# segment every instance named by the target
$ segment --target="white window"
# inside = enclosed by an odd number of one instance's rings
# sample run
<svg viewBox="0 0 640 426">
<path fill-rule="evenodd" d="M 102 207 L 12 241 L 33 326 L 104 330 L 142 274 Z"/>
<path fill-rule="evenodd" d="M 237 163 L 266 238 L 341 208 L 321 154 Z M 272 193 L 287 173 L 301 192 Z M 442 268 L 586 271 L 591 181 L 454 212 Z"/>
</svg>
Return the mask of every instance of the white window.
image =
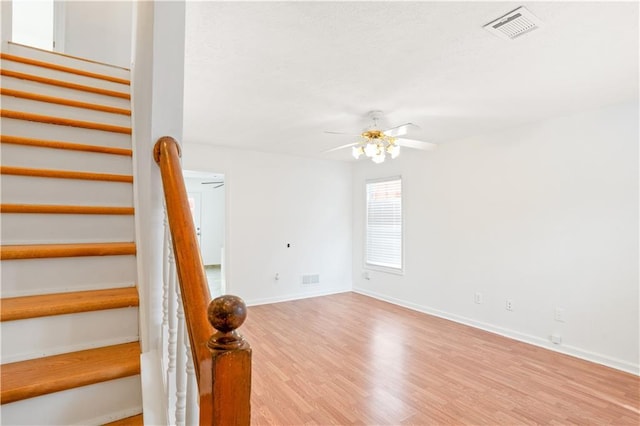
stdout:
<svg viewBox="0 0 640 426">
<path fill-rule="evenodd" d="M 12 0 L 12 41 L 16 43 L 47 50 L 64 51 L 64 36 L 65 0 Z"/>
<path fill-rule="evenodd" d="M 382 179 L 366 181 L 367 209 L 366 232 L 366 266 L 397 273 L 401 273 L 403 268 L 403 236 L 402 203 L 402 182 L 400 176 Z"/>
<path fill-rule="evenodd" d="M 54 4 L 53 0 L 40 1 L 13 0 L 12 9 L 13 14 L 12 31 L 12 41 L 18 43 L 48 50 L 52 50 L 53 46 L 53 34 Z"/>
</svg>

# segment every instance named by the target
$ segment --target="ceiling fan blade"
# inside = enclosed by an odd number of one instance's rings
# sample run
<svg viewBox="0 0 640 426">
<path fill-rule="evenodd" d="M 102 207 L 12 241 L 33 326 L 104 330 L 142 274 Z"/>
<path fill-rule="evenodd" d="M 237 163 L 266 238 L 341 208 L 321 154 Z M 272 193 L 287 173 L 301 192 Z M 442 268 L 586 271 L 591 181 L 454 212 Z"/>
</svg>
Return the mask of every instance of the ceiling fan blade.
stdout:
<svg viewBox="0 0 640 426">
<path fill-rule="evenodd" d="M 323 151 L 323 153 L 327 153 L 335 151 L 346 148 L 357 145 L 360 142 L 354 142 L 356 143 L 352 143 L 339 146 L 325 151 Z"/>
<path fill-rule="evenodd" d="M 429 142 L 420 141 L 411 139 L 397 138 L 395 142 L 398 146 L 404 147 L 425 150 L 433 150 L 437 148 L 437 144 Z"/>
<path fill-rule="evenodd" d="M 210 182 L 201 182 L 202 185 L 215 184 L 224 184 L 224 182 L 220 181 L 212 181 Z"/>
<path fill-rule="evenodd" d="M 409 129 L 414 128 L 418 129 L 420 127 L 412 123 L 406 123 L 386 130 L 383 133 L 388 136 L 395 137 L 405 135 L 408 131 Z"/>
<path fill-rule="evenodd" d="M 342 132 L 328 131 L 324 131 L 324 133 L 331 134 L 343 135 L 356 136 L 361 136 L 361 134 L 359 133 L 352 133 Z"/>
</svg>

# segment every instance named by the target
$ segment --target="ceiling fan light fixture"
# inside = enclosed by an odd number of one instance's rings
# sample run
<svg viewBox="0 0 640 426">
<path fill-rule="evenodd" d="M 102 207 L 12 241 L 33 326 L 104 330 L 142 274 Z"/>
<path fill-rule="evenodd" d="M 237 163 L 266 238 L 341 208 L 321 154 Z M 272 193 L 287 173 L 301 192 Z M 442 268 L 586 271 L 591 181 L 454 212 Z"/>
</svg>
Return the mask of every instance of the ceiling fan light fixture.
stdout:
<svg viewBox="0 0 640 426">
<path fill-rule="evenodd" d="M 384 151 L 381 151 L 372 157 L 372 161 L 377 164 L 384 162 L 385 158 L 385 156 Z"/>
<path fill-rule="evenodd" d="M 355 159 L 359 159 L 360 156 L 364 154 L 364 148 L 361 144 L 360 146 L 356 146 L 352 147 L 352 154 Z"/>
<path fill-rule="evenodd" d="M 398 156 L 400 151 L 400 147 L 397 145 L 393 144 L 389 144 L 386 148 L 387 153 L 390 154 L 391 158 L 394 159 Z"/>
<path fill-rule="evenodd" d="M 419 127 L 412 123 L 407 123 L 385 130 L 381 130 L 378 126 L 378 121 L 382 113 L 381 111 L 372 111 L 368 114 L 373 122 L 373 124 L 360 133 L 360 139 L 356 142 L 337 147 L 324 152 L 330 152 L 341 149 L 351 147 L 353 158 L 358 159 L 364 156 L 378 164 L 384 162 L 387 155 L 392 159 L 398 158 L 400 151 L 400 146 L 405 147 L 424 150 L 429 150 L 438 147 L 434 143 L 405 138 L 409 128 Z M 325 133 L 352 135 L 352 133 L 336 132 L 327 132 Z"/>
<path fill-rule="evenodd" d="M 364 148 L 364 153 L 365 153 L 367 157 L 372 158 L 377 153 L 378 149 L 377 145 L 372 141 L 369 141 Z"/>
</svg>

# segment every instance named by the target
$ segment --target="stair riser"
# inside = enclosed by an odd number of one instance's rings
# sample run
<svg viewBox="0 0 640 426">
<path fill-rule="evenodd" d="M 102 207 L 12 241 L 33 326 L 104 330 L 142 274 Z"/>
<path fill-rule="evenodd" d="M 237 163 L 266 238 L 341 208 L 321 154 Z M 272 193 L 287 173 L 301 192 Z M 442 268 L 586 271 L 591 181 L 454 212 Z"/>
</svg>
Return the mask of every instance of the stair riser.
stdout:
<svg viewBox="0 0 640 426">
<path fill-rule="evenodd" d="M 77 84 L 125 93 L 130 93 L 130 86 L 128 85 L 117 83 L 95 78 L 78 75 L 67 72 L 49 69 L 44 67 L 31 65 L 8 60 L 2 60 L 1 63 L 3 69 L 56 80 L 70 82 Z"/>
<path fill-rule="evenodd" d="M 8 425 L 97 425 L 138 414 L 142 412 L 142 406 L 140 382 L 140 376 L 136 375 L 77 388 L 2 405 L 2 423 Z"/>
<path fill-rule="evenodd" d="M 124 115 L 68 106 L 57 104 L 26 99 L 10 96 L 1 96 L 2 109 L 16 111 L 61 118 L 104 124 L 126 127 L 131 127 L 131 117 Z"/>
<path fill-rule="evenodd" d="M 37 60 L 56 64 L 69 67 L 81 69 L 92 72 L 126 79 L 130 79 L 130 71 L 126 69 L 99 63 L 70 57 L 28 47 L 14 44 L 9 44 L 3 47 L 3 51 L 13 55 L 31 58 Z"/>
<path fill-rule="evenodd" d="M 86 102 L 126 109 L 130 109 L 130 101 L 126 99 L 73 89 L 27 80 L 6 76 L 2 76 L 2 87 L 15 90 L 23 91 L 31 93 L 35 93 L 47 96 L 58 97 L 82 102 Z"/>
<path fill-rule="evenodd" d="M 3 203 L 26 204 L 51 204 L 74 205 L 104 205 L 129 207 L 133 206 L 132 184 L 128 183 L 116 182 L 90 181 L 71 179 L 62 179 L 7 175 L 2 175 L 1 184 Z"/>
<path fill-rule="evenodd" d="M 34 244 L 53 244 L 103 242 L 133 242 L 135 238 L 133 216 L 127 215 L 86 215 L 64 214 L 6 214 L 2 213 L 1 218 L 2 245 Z"/>
<path fill-rule="evenodd" d="M 132 175 L 132 162 L 131 157 L 118 155 L 37 147 L 11 144 L 3 144 L 1 149 L 3 165 L 22 167 L 62 170 L 88 171 L 89 172 Z"/>
<path fill-rule="evenodd" d="M 14 297 L 31 295 L 125 287 L 133 286 L 136 281 L 136 257 L 131 255 L 124 256 L 94 256 L 79 258 L 54 258 L 11 260 L 2 261 L 0 267 L 3 297 Z"/>
<path fill-rule="evenodd" d="M 131 149 L 131 135 L 69 126 L 58 125 L 8 118 L 2 118 L 0 121 L 3 135 L 10 135 L 50 140 L 57 140 L 76 143 L 123 148 Z"/>
<path fill-rule="evenodd" d="M 3 363 L 15 362 L 47 356 L 122 343 L 138 341 L 138 311 L 136 307 L 53 316 L 13 321 L 7 321 L 0 323 L 3 342 L 2 349 L 2 359 Z"/>
</svg>

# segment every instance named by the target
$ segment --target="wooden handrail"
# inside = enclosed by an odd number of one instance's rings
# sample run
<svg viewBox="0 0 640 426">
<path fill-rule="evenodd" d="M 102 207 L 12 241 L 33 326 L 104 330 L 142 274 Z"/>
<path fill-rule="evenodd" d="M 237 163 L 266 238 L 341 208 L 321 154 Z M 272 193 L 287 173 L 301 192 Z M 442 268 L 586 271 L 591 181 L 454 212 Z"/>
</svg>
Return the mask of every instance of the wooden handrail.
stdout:
<svg viewBox="0 0 640 426">
<path fill-rule="evenodd" d="M 186 327 L 189 337 L 198 386 L 201 425 L 249 425 L 250 418 L 251 350 L 248 343 L 234 330 L 242 324 L 246 316 L 246 307 L 241 299 L 234 296 L 222 296 L 210 302 L 211 298 L 189 205 L 180 160 L 180 147 L 172 137 L 161 137 L 154 146 L 154 159 L 159 164 L 165 198 L 167 214 L 184 311 Z"/>
</svg>

